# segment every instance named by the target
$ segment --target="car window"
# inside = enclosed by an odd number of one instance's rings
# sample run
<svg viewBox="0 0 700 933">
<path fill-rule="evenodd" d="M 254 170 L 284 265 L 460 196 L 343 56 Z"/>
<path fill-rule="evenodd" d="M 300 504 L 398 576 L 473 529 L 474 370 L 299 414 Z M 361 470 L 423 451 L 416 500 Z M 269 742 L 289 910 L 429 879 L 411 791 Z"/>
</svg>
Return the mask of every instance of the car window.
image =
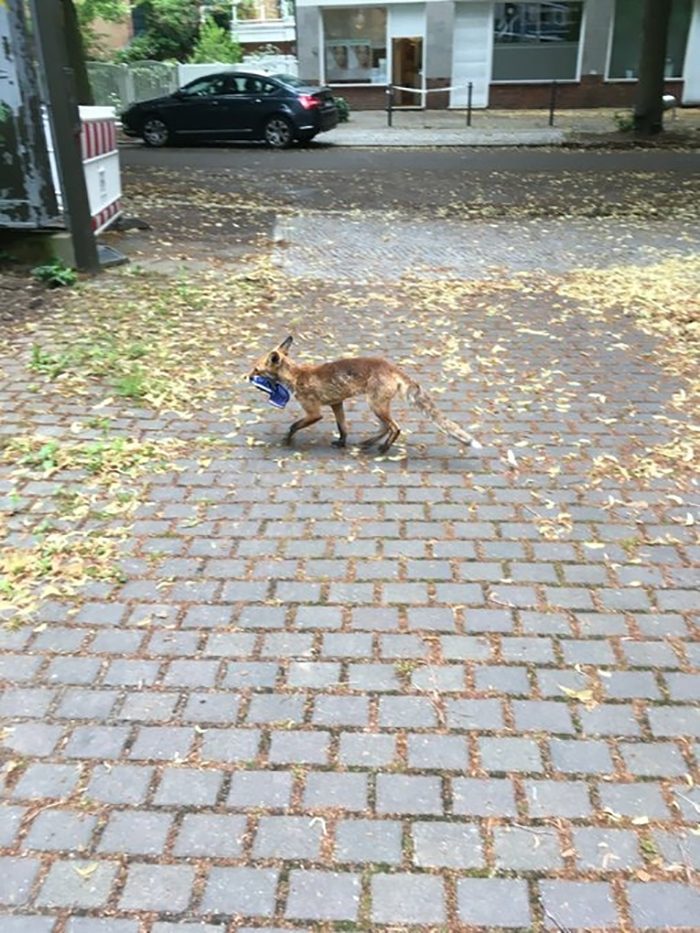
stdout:
<svg viewBox="0 0 700 933">
<path fill-rule="evenodd" d="M 206 97 L 226 93 L 226 76 L 218 75 L 214 75 L 199 79 L 182 88 L 182 93 L 189 97 Z"/>
<path fill-rule="evenodd" d="M 261 77 L 246 75 L 237 75 L 234 80 L 236 87 L 230 93 L 254 94 L 260 95 L 273 93 L 277 89 L 277 85 Z"/>
</svg>

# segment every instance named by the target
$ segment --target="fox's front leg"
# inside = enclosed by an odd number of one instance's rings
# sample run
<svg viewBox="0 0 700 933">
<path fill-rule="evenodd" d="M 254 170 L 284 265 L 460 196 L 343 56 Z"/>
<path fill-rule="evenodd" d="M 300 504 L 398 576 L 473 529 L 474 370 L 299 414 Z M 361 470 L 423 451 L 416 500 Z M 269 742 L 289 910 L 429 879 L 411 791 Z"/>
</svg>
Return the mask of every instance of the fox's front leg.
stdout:
<svg viewBox="0 0 700 933">
<path fill-rule="evenodd" d="M 343 404 L 342 402 L 331 406 L 336 419 L 339 434 L 339 438 L 331 442 L 333 447 L 342 448 L 346 447 L 347 433 L 347 426 Z"/>
<path fill-rule="evenodd" d="M 310 407 L 304 406 L 305 412 L 305 416 L 293 423 L 290 427 L 285 437 L 285 443 L 290 444 L 294 436 L 298 431 L 315 423 L 322 419 L 322 415 L 319 407 Z"/>
</svg>

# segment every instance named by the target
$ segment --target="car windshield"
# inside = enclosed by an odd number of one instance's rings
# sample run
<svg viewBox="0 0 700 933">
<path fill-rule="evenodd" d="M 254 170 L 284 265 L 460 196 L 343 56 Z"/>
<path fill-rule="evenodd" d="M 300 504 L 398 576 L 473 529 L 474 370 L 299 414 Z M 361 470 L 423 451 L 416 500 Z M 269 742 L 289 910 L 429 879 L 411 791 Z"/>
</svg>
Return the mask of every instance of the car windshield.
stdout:
<svg viewBox="0 0 700 933">
<path fill-rule="evenodd" d="M 304 88 L 309 87 L 309 82 L 304 81 L 299 78 L 289 74 L 279 73 L 281 74 L 273 74 L 271 77 L 288 86 L 296 88 Z"/>
</svg>

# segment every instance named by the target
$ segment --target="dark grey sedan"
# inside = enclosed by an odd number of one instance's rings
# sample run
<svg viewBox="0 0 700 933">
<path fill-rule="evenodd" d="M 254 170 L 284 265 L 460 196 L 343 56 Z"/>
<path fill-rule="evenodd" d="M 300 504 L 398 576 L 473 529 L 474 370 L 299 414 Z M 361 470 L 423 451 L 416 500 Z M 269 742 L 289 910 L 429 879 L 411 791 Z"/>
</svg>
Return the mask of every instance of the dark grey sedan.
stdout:
<svg viewBox="0 0 700 933">
<path fill-rule="evenodd" d="M 338 122 L 338 111 L 330 89 L 312 86 L 295 77 L 287 75 L 264 75 L 237 71 L 213 74 L 194 80 L 171 95 L 134 104 L 120 116 L 126 135 L 141 137 L 147 145 L 157 147 L 188 140 L 261 140 L 275 148 L 287 148 L 296 141 L 308 142 L 319 133 L 332 129 Z"/>
</svg>

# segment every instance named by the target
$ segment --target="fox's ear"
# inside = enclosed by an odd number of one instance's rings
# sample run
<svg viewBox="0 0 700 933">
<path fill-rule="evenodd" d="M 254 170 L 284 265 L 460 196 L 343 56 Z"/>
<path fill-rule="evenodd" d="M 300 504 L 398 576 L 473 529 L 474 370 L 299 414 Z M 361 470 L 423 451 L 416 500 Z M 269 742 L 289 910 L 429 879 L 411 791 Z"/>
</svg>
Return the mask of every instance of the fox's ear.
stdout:
<svg viewBox="0 0 700 933">
<path fill-rule="evenodd" d="M 269 360 L 270 364 L 275 365 L 279 364 L 280 360 L 280 355 L 275 351 L 270 352 Z"/>
<path fill-rule="evenodd" d="M 293 337 L 294 336 L 290 335 L 279 345 L 279 349 L 286 351 L 290 348 L 293 342 Z"/>
</svg>

